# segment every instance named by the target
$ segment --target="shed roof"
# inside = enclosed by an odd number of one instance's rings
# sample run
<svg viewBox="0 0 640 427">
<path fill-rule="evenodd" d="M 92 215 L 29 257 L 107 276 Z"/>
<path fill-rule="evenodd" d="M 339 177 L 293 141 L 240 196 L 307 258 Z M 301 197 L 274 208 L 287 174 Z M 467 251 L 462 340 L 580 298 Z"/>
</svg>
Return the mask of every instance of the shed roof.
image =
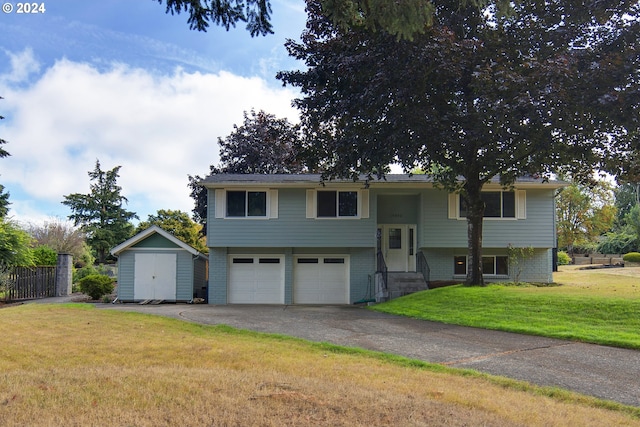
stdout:
<svg viewBox="0 0 640 427">
<path fill-rule="evenodd" d="M 116 256 L 125 250 L 128 249 L 155 234 L 158 234 L 165 238 L 180 248 L 190 253 L 195 256 L 205 256 L 191 246 L 178 239 L 174 236 L 155 224 L 151 226 L 110 250 L 111 254 Z"/>
</svg>

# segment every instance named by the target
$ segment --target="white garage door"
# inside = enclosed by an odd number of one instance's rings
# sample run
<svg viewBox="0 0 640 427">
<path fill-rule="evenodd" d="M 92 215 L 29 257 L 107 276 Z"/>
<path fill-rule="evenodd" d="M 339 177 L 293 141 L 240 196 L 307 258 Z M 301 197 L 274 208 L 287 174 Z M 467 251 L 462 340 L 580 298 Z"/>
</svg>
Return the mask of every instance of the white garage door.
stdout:
<svg viewBox="0 0 640 427">
<path fill-rule="evenodd" d="M 284 256 L 262 255 L 258 256 L 234 255 L 229 257 L 229 277 L 228 302 L 239 304 L 284 304 Z"/>
<path fill-rule="evenodd" d="M 177 291 L 176 282 L 176 254 L 156 254 L 136 253 L 134 257 L 134 300 L 145 300 L 149 299 L 158 300 L 176 300 Z"/>
<path fill-rule="evenodd" d="M 345 256 L 300 256 L 294 258 L 293 285 L 293 297 L 294 303 L 301 304 L 349 304 L 348 292 L 349 288 L 349 258 Z"/>
</svg>

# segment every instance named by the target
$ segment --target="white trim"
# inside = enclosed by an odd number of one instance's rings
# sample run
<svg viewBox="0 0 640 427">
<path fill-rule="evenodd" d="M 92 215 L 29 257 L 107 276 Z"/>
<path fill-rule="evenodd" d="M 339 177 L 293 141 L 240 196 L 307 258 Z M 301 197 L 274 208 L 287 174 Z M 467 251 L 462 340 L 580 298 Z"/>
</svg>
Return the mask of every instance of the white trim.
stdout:
<svg viewBox="0 0 640 427">
<path fill-rule="evenodd" d="M 178 239 L 158 226 L 154 225 L 148 228 L 115 247 L 110 251 L 112 255 L 116 255 L 150 236 L 155 233 L 159 234 L 180 248 L 185 250 L 194 255 L 202 255 L 194 248 Z M 177 248 L 170 248 L 171 250 L 175 250 Z"/>
<path fill-rule="evenodd" d="M 247 187 L 241 187 L 243 188 L 215 189 L 216 197 L 216 206 L 215 210 L 216 214 L 215 218 L 234 220 L 261 220 L 278 218 L 278 189 L 271 189 Z M 228 191 L 239 192 L 245 192 L 245 197 L 247 192 L 256 192 L 265 193 L 266 202 L 265 200 L 266 216 L 227 216 L 227 211 L 226 207 L 227 195 Z"/>
<path fill-rule="evenodd" d="M 514 207 L 515 213 L 514 217 L 483 217 L 483 220 L 488 221 L 510 221 L 526 219 L 526 190 L 514 190 Z M 465 220 L 468 218 L 460 216 L 461 196 L 459 193 L 448 193 L 448 219 Z M 502 189 L 496 190 L 492 189 L 488 190 L 483 190 L 483 192 L 504 193 L 510 191 Z"/>
<path fill-rule="evenodd" d="M 215 189 L 215 218 L 224 218 L 226 209 L 226 191 L 222 189 Z"/>
<path fill-rule="evenodd" d="M 368 190 L 363 190 L 359 188 L 346 188 L 308 189 L 306 190 L 306 218 L 322 220 L 349 220 L 369 218 L 369 197 Z M 317 217 L 317 193 L 322 191 L 332 191 L 336 192 L 336 197 L 339 197 L 339 193 L 344 192 L 355 192 L 357 195 L 357 215 L 353 216 L 338 216 L 336 211 L 336 216 L 328 217 Z M 365 209 L 364 201 L 365 197 L 367 201 Z"/>
<path fill-rule="evenodd" d="M 526 190 L 515 190 L 515 199 L 516 219 L 522 220 L 527 218 L 526 211 Z"/>
</svg>

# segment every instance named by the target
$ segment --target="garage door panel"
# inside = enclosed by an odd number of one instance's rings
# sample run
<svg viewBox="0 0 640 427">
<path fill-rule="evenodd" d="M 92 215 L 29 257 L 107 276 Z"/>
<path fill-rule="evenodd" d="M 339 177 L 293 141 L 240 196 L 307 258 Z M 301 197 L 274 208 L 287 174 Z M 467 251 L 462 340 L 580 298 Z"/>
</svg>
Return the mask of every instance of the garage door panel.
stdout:
<svg viewBox="0 0 640 427">
<path fill-rule="evenodd" d="M 151 299 L 160 300 L 175 300 L 177 291 L 176 284 L 176 254 L 147 254 L 137 253 L 134 258 L 134 300 L 141 300 Z"/>
<path fill-rule="evenodd" d="M 303 304 L 343 304 L 348 303 L 348 257 L 342 256 L 301 257 L 296 259 L 294 263 L 294 303 Z"/>
<path fill-rule="evenodd" d="M 234 256 L 230 257 L 228 303 L 245 304 L 284 304 L 284 259 L 280 256 L 246 256 Z"/>
</svg>

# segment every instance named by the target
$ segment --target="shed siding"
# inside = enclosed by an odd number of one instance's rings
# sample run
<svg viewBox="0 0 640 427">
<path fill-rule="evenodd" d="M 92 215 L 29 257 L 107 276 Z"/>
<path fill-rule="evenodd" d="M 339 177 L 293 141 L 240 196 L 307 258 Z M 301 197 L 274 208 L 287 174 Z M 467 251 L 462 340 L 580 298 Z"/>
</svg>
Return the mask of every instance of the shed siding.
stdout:
<svg viewBox="0 0 640 427">
<path fill-rule="evenodd" d="M 376 221 L 375 210 L 371 205 L 369 218 L 355 219 L 316 219 L 306 218 L 306 189 L 279 189 L 278 194 L 278 218 L 270 219 L 215 219 L 215 194 L 214 190 L 208 190 L 208 246 L 213 247 L 325 247 L 331 246 L 344 247 L 375 247 L 375 239 Z"/>
<path fill-rule="evenodd" d="M 134 276 L 135 274 L 134 251 L 126 251 L 121 253 L 118 259 L 118 278 L 117 293 L 118 299 L 124 301 L 133 300 L 134 296 Z"/>
<path fill-rule="evenodd" d="M 193 296 L 193 284 L 194 272 L 192 256 L 191 254 L 183 250 L 177 252 L 176 286 L 176 299 L 179 301 L 190 301 Z"/>
</svg>

